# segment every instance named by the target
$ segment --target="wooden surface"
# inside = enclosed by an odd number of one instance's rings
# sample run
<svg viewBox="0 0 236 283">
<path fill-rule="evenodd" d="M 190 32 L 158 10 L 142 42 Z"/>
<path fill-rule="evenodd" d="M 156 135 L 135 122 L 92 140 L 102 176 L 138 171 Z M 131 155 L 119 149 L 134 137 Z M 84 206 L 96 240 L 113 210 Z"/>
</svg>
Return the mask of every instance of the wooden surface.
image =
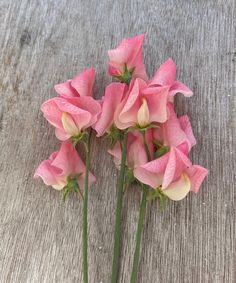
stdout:
<svg viewBox="0 0 236 283">
<path fill-rule="evenodd" d="M 96 98 L 101 97 L 105 86 L 110 80 L 107 74 L 107 50 L 115 46 L 123 38 L 146 32 L 144 51 L 147 70 L 151 76 L 158 65 L 170 56 L 175 60 L 178 66 L 178 77 L 194 90 L 194 98 L 188 99 L 178 96 L 177 107 L 179 115 L 187 112 L 190 116 L 198 143 L 191 155 L 194 162 L 209 168 L 210 174 L 198 195 L 192 194 L 179 203 L 170 202 L 162 213 L 155 202 L 149 204 L 144 237 L 139 283 L 207 283 L 236 283 L 235 227 L 236 213 L 235 206 L 236 194 L 235 187 L 236 111 L 236 52 L 235 23 L 236 13 L 234 0 L 200 0 L 196 1 L 180 0 L 111 1 L 101 0 L 86 1 L 66 0 L 0 0 L 0 100 L 0 187 L 0 282 L 29 283 L 53 282 L 60 283 L 82 282 L 81 263 L 81 204 L 74 194 L 63 204 L 59 193 L 32 179 L 33 173 L 38 164 L 60 145 L 54 135 L 53 129 L 44 119 L 39 109 L 43 101 L 54 96 L 53 85 L 73 76 L 78 72 L 93 65 L 97 70 L 95 93 Z M 92 170 L 99 177 L 96 185 L 90 190 L 89 209 L 89 274 L 91 283 L 110 282 L 113 241 L 113 230 L 117 173 L 110 157 L 106 152 L 108 145 L 103 139 L 93 139 Z M 138 189 L 133 186 L 126 195 L 125 199 L 122 259 L 119 282 L 129 282 L 140 195 Z"/>
</svg>

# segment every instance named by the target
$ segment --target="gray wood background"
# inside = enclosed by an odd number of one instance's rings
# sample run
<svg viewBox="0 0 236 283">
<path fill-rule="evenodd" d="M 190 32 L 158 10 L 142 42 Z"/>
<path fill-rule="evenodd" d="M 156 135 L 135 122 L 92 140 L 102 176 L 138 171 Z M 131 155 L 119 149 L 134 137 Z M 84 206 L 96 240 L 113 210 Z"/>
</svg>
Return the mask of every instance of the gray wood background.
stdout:
<svg viewBox="0 0 236 283">
<path fill-rule="evenodd" d="M 236 4 L 234 0 L 206 0 L 190 1 L 160 0 L 98 1 L 54 0 L 0 0 L 0 114 L 0 283 L 82 282 L 81 263 L 81 219 L 82 206 L 74 194 L 63 204 L 59 193 L 44 186 L 42 182 L 33 180 L 32 176 L 37 165 L 59 146 L 53 128 L 44 120 L 39 108 L 43 101 L 54 96 L 53 85 L 73 76 L 87 67 L 95 66 L 97 70 L 95 97 L 101 97 L 105 86 L 110 80 L 107 74 L 107 49 L 115 47 L 122 38 L 145 32 L 146 36 L 144 52 L 148 73 L 152 75 L 158 65 L 171 55 L 178 65 L 178 78 L 192 88 L 195 95 L 190 100 L 178 95 L 177 107 L 179 115 L 187 112 L 190 116 L 198 143 L 191 155 L 194 162 L 209 168 L 210 174 L 198 195 L 192 194 L 179 203 L 170 202 L 164 212 L 160 212 L 156 202 L 150 203 L 148 209 L 139 277 L 139 283 L 189 283 L 193 282 L 230 283 L 236 282 L 235 230 L 236 213 L 235 208 L 236 193 L 235 181 L 236 159 L 235 155 L 236 143 L 236 74 L 235 70 L 236 62 Z M 113 242 L 113 227 L 116 192 L 115 188 L 117 173 L 110 157 L 106 152 L 109 144 L 103 139 L 93 139 L 92 170 L 98 178 L 97 183 L 91 189 L 89 204 L 89 274 L 91 283 L 108 283 L 110 279 Z M 138 189 L 134 187 L 127 192 L 125 199 L 122 259 L 119 282 L 129 282 L 140 195 Z"/>
</svg>

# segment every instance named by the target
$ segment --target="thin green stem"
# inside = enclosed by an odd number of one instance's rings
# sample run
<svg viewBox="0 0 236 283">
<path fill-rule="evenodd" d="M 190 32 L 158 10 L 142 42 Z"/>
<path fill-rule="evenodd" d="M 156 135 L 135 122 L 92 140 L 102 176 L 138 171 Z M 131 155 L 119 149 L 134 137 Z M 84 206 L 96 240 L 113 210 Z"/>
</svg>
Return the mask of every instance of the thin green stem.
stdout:
<svg viewBox="0 0 236 283">
<path fill-rule="evenodd" d="M 142 132 L 144 144 L 146 152 L 148 157 L 148 161 L 152 160 L 151 159 L 151 157 L 148 145 L 146 138 L 146 131 L 144 132 Z"/>
<path fill-rule="evenodd" d="M 140 257 L 141 249 L 142 236 L 143 232 L 145 219 L 147 203 L 148 187 L 149 186 L 145 185 L 143 187 L 143 193 L 139 211 L 139 217 L 136 235 L 135 248 L 135 250 L 133 260 L 133 265 L 132 270 L 130 283 L 136 283 L 138 275 Z M 146 132 L 143 132 L 143 139 L 146 152 L 148 157 L 148 161 L 150 161 L 151 157 L 150 153 L 146 139 Z"/>
<path fill-rule="evenodd" d="M 147 186 L 145 186 L 143 191 L 142 200 L 140 205 L 139 216 L 138 225 L 136 235 L 136 242 L 135 251 L 133 259 L 133 265 L 132 270 L 130 283 L 136 283 L 138 275 L 139 264 L 141 247 L 142 236 L 143 232 L 145 219 L 147 203 L 147 197 L 148 191 Z"/>
<path fill-rule="evenodd" d="M 122 147 L 122 155 L 120 169 L 119 177 L 117 185 L 117 195 L 116 212 L 115 221 L 114 242 L 113 258 L 112 271 L 112 278 L 111 282 L 113 283 L 117 283 L 118 282 L 119 262 L 121 243 L 121 227 L 122 213 L 123 195 L 123 191 L 125 176 L 126 159 L 127 143 L 127 132 L 125 131 L 123 136 Z"/>
<path fill-rule="evenodd" d="M 90 159 L 90 146 L 91 130 L 85 142 L 86 158 L 86 168 L 85 175 L 84 190 L 83 209 L 83 232 L 82 236 L 83 244 L 83 281 L 84 283 L 88 283 L 88 193 L 89 179 Z"/>
</svg>

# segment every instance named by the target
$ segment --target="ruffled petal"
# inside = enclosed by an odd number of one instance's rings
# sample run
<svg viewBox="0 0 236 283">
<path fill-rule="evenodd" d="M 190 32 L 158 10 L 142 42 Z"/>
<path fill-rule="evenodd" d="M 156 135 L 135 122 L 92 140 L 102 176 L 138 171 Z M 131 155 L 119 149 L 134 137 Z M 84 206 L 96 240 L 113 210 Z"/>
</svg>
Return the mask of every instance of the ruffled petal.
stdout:
<svg viewBox="0 0 236 283">
<path fill-rule="evenodd" d="M 63 83 L 57 84 L 54 86 L 55 91 L 61 96 L 64 97 L 74 97 L 79 96 L 79 95 L 75 89 L 71 86 L 71 80 L 67 80 L 67 81 Z"/>
<path fill-rule="evenodd" d="M 189 143 L 190 147 L 190 150 L 195 144 L 196 146 L 196 140 L 193 133 L 191 124 L 188 116 L 187 115 L 183 115 L 185 116 L 182 116 L 178 118 L 179 120 L 180 125 L 183 131 L 184 131 Z"/>
<path fill-rule="evenodd" d="M 150 186 L 155 189 L 159 187 L 162 184 L 164 172 L 169 158 L 169 152 L 161 157 L 145 164 L 138 167 L 134 169 L 134 176 L 141 182 Z"/>
<path fill-rule="evenodd" d="M 120 103 L 124 95 L 126 89 L 126 85 L 122 83 L 112 83 L 106 87 L 105 94 L 102 104 L 102 111 L 97 123 L 95 124 L 94 129 L 96 130 L 97 134 L 98 137 L 103 135 L 106 131 L 108 131 L 114 122 L 114 114 L 117 107 Z"/>
<path fill-rule="evenodd" d="M 193 166 L 187 169 L 186 171 L 191 181 L 191 191 L 195 192 L 196 193 L 198 192 L 203 181 L 208 174 L 208 170 L 203 167 L 202 167 L 198 165 L 193 165 Z"/>
<path fill-rule="evenodd" d="M 143 91 L 144 94 L 148 104 L 149 113 L 150 117 L 150 122 L 156 122 L 163 123 L 167 120 L 168 116 L 167 104 L 168 98 L 168 88 L 162 87 L 164 88 L 148 88 Z"/>
<path fill-rule="evenodd" d="M 78 75 L 74 78 L 73 78 L 71 82 L 71 86 L 75 89 L 80 96 L 92 96 L 93 87 L 95 79 L 95 69 L 93 68 L 89 68 L 91 69 L 87 69 Z"/>
<path fill-rule="evenodd" d="M 157 85 L 162 86 L 173 86 L 171 85 L 175 82 L 176 74 L 176 65 L 172 59 L 170 58 L 162 64 L 156 72 L 155 74 L 149 83 L 149 86 L 153 86 Z"/>
<path fill-rule="evenodd" d="M 170 96 L 173 96 L 178 93 L 182 93 L 183 95 L 187 97 L 191 97 L 193 94 L 193 92 L 185 85 L 181 82 L 180 81 L 176 81 L 171 85 L 170 92 Z"/>
</svg>

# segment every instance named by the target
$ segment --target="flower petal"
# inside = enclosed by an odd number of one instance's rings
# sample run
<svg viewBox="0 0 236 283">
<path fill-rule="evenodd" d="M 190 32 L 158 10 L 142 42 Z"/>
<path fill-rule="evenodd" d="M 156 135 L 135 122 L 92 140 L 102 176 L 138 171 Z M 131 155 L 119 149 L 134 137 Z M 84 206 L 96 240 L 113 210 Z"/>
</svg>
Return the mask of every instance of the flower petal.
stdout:
<svg viewBox="0 0 236 283">
<path fill-rule="evenodd" d="M 71 80 L 67 80 L 67 81 L 63 83 L 57 84 L 54 86 L 55 91 L 60 95 L 64 97 L 75 97 L 80 95 L 76 92 L 76 91 L 71 85 Z"/>
<path fill-rule="evenodd" d="M 138 167 L 134 169 L 134 176 L 141 182 L 150 186 L 155 189 L 159 187 L 162 184 L 164 172 L 169 158 L 169 152 L 161 157 L 145 164 Z"/>
<path fill-rule="evenodd" d="M 190 147 L 190 150 L 195 144 L 196 146 L 196 140 L 193 133 L 191 124 L 188 116 L 187 115 L 183 115 L 185 116 L 182 116 L 178 118 L 179 120 L 180 125 L 183 131 L 184 131 L 189 143 Z"/>
<path fill-rule="evenodd" d="M 121 101 L 124 95 L 126 89 L 126 85 L 122 83 L 112 83 L 106 87 L 104 99 L 102 103 L 102 111 L 97 123 L 95 124 L 94 129 L 96 130 L 97 134 L 98 137 L 103 135 L 105 132 L 109 130 L 114 121 L 114 114 L 117 107 Z"/>
<path fill-rule="evenodd" d="M 150 115 L 150 122 L 156 122 L 163 123 L 167 120 L 168 116 L 167 106 L 168 92 L 168 88 L 164 87 L 162 88 L 148 88 L 143 91 L 144 94 L 148 104 L 148 107 Z"/>
<path fill-rule="evenodd" d="M 92 96 L 93 87 L 95 79 L 95 69 L 93 68 L 89 68 L 91 69 L 87 69 L 78 75 L 74 78 L 73 78 L 71 82 L 71 86 L 75 89 L 80 96 Z"/>
<path fill-rule="evenodd" d="M 112 75 L 118 75 L 123 73 L 125 64 L 126 64 L 129 70 L 133 68 L 134 68 L 133 77 L 137 78 L 141 78 L 145 80 L 147 80 L 147 75 L 144 67 L 143 60 L 142 51 L 142 47 L 144 39 L 144 34 L 133 37 L 125 39 L 120 43 L 116 49 L 113 49 L 108 51 L 108 55 L 110 60 L 109 65 L 109 73 Z"/>
<path fill-rule="evenodd" d="M 193 92 L 185 85 L 181 82 L 180 81 L 176 81 L 171 85 L 170 92 L 170 96 L 173 96 L 178 93 L 182 93 L 184 96 L 189 97 L 193 95 Z"/>
<path fill-rule="evenodd" d="M 188 175 L 191 181 L 191 191 L 195 192 L 196 193 L 198 192 L 201 185 L 204 179 L 208 174 L 208 170 L 203 167 L 202 167 L 198 165 L 193 165 L 193 166 L 187 169 L 186 172 Z"/>
<path fill-rule="evenodd" d="M 174 83 L 176 76 L 176 65 L 172 59 L 170 58 L 169 58 L 161 65 L 149 83 L 149 86 L 159 85 L 160 86 L 170 86 Z"/>
<path fill-rule="evenodd" d="M 180 179 L 176 181 L 169 185 L 167 189 L 163 190 L 163 192 L 166 196 L 172 200 L 177 201 L 182 200 L 189 192 L 191 187 L 191 183 L 189 177 L 188 178 L 187 174 L 183 173 L 180 178 Z"/>
</svg>

